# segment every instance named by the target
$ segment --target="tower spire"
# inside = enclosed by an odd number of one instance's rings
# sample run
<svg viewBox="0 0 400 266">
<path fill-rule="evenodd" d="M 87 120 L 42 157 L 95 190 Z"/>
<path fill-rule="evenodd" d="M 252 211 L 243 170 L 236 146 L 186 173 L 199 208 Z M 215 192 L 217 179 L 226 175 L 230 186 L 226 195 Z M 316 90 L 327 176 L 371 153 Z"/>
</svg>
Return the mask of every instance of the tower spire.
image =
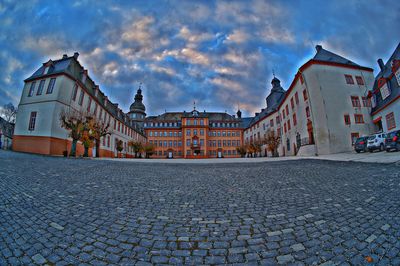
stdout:
<svg viewBox="0 0 400 266">
<path fill-rule="evenodd" d="M 196 110 L 196 103 L 194 99 L 194 110 Z"/>
</svg>

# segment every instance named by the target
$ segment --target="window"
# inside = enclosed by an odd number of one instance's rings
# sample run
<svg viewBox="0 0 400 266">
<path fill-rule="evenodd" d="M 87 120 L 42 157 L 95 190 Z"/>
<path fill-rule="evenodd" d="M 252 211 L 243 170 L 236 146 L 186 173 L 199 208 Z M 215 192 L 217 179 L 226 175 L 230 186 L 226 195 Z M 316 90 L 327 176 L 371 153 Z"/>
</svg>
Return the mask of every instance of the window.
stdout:
<svg viewBox="0 0 400 266">
<path fill-rule="evenodd" d="M 364 85 L 364 81 L 362 77 L 360 76 L 356 76 L 356 81 L 358 85 Z"/>
<path fill-rule="evenodd" d="M 351 96 L 352 106 L 355 107 L 361 107 L 360 101 L 358 96 Z"/>
<path fill-rule="evenodd" d="M 201 119 L 200 121 L 200 125 L 204 125 L 204 120 Z"/>
<path fill-rule="evenodd" d="M 285 122 L 284 124 L 284 133 L 288 132 L 287 131 L 287 126 Z"/>
<path fill-rule="evenodd" d="M 171 141 L 169 141 L 169 147 L 172 147 L 173 142 Z"/>
<path fill-rule="evenodd" d="M 46 80 L 41 80 L 39 84 L 38 91 L 37 90 L 37 95 L 41 95 L 42 94 L 45 81 Z"/>
<path fill-rule="evenodd" d="M 386 115 L 386 117 L 387 129 L 390 130 L 396 127 L 394 113 L 392 112 Z"/>
<path fill-rule="evenodd" d="M 344 118 L 345 125 L 350 125 L 351 124 L 350 115 L 346 114 L 345 113 Z"/>
<path fill-rule="evenodd" d="M 307 106 L 305 110 L 306 110 L 306 117 L 309 118 L 310 116 L 310 110 L 308 106 Z"/>
<path fill-rule="evenodd" d="M 173 137 L 173 132 L 170 131 L 169 133 L 169 137 Z"/>
<path fill-rule="evenodd" d="M 363 116 L 362 114 L 356 114 L 354 115 L 355 121 L 355 123 L 358 124 L 362 124 L 364 123 Z"/>
<path fill-rule="evenodd" d="M 380 88 L 380 92 L 381 94 L 382 100 L 385 100 L 390 94 L 391 93 L 387 85 L 387 83 L 386 83 Z"/>
<path fill-rule="evenodd" d="M 308 98 L 306 90 L 304 88 L 303 92 L 303 96 L 305 102 Z"/>
<path fill-rule="evenodd" d="M 190 129 L 187 129 L 186 134 L 188 136 L 192 135 L 191 134 L 191 133 Z"/>
<path fill-rule="evenodd" d="M 87 112 L 90 112 L 92 100 L 91 98 L 88 98 L 88 101 Z"/>
<path fill-rule="evenodd" d="M 33 96 L 36 82 L 32 82 L 32 83 L 29 90 L 28 97 L 29 97 Z"/>
<path fill-rule="evenodd" d="M 296 92 L 295 95 L 295 100 L 296 104 L 299 104 L 298 92 Z"/>
<path fill-rule="evenodd" d="M 196 136 L 197 136 L 197 129 L 194 129 L 193 131 L 193 135 Z"/>
<path fill-rule="evenodd" d="M 362 98 L 364 108 L 365 107 L 371 107 L 371 103 L 370 99 L 364 96 Z"/>
<path fill-rule="evenodd" d="M 73 89 L 73 91 L 72 100 L 75 101 L 76 101 L 77 93 L 78 89 L 78 85 L 77 87 L 76 83 Z"/>
<path fill-rule="evenodd" d="M 80 94 L 79 100 L 78 103 L 80 105 L 82 105 L 84 97 L 84 94 L 83 89 Z"/>
<path fill-rule="evenodd" d="M 191 143 L 189 138 L 186 142 L 186 146 L 190 146 L 190 142 Z"/>
<path fill-rule="evenodd" d="M 46 94 L 51 94 L 53 91 L 56 79 L 57 78 L 52 78 L 49 83 L 48 87 L 47 88 Z"/>
<path fill-rule="evenodd" d="M 286 115 L 289 115 L 289 109 L 287 104 L 285 110 L 286 108 Z"/>
<path fill-rule="evenodd" d="M 291 104 L 291 108 L 294 109 L 294 103 L 293 96 L 290 101 Z"/>
<path fill-rule="evenodd" d="M 345 75 L 346 83 L 349 84 L 354 84 L 354 81 L 352 76 L 350 75 Z"/>
<path fill-rule="evenodd" d="M 107 142 L 107 146 L 110 147 L 110 136 L 108 136 Z"/>
<path fill-rule="evenodd" d="M 30 117 L 28 130 L 33 131 L 35 128 L 36 118 L 37 116 L 37 112 L 31 112 Z"/>
<path fill-rule="evenodd" d="M 288 130 L 292 129 L 291 128 L 290 118 L 287 122 L 287 123 Z"/>
<path fill-rule="evenodd" d="M 400 68 L 396 71 L 395 75 L 398 85 L 400 85 Z"/>
<path fill-rule="evenodd" d="M 297 124 L 297 119 L 296 114 L 293 114 L 293 125 L 296 126 Z"/>
<path fill-rule="evenodd" d="M 200 129 L 200 135 L 203 136 L 204 134 L 204 129 Z"/>
<path fill-rule="evenodd" d="M 276 119 L 276 124 L 279 124 L 280 123 L 279 116 L 277 116 Z"/>
</svg>

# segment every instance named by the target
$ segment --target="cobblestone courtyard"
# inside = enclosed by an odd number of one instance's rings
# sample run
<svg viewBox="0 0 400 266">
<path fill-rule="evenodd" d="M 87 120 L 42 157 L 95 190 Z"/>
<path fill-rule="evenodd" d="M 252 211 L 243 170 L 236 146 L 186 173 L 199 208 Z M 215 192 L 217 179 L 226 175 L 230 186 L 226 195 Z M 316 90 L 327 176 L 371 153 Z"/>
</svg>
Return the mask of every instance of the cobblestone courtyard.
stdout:
<svg viewBox="0 0 400 266">
<path fill-rule="evenodd" d="M 0 265 L 53 264 L 131 265 L 162 264 L 258 264 L 269 265 L 282 264 L 307 265 L 315 264 L 334 265 L 354 265 L 367 264 L 400 265 L 400 167 L 395 165 L 366 164 L 309 160 L 244 164 L 157 164 L 54 158 L 4 152 L 0 152 Z"/>
</svg>

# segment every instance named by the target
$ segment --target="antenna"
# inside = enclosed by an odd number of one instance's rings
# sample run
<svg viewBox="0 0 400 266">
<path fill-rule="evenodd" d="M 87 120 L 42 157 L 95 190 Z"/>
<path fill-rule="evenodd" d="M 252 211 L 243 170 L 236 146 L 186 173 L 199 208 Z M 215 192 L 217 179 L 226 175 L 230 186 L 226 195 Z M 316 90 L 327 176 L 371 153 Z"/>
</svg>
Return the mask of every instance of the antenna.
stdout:
<svg viewBox="0 0 400 266">
<path fill-rule="evenodd" d="M 274 69 L 272 69 L 273 76 L 275 79 L 275 74 Z"/>
<path fill-rule="evenodd" d="M 194 100 L 194 110 L 196 110 L 196 102 Z"/>
</svg>

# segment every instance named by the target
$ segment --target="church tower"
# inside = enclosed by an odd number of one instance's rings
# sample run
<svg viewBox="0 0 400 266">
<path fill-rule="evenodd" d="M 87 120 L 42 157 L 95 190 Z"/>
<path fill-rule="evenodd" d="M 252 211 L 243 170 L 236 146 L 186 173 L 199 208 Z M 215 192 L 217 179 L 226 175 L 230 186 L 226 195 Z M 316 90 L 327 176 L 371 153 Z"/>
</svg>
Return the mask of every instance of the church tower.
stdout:
<svg viewBox="0 0 400 266">
<path fill-rule="evenodd" d="M 274 77 L 271 82 L 272 88 L 269 95 L 266 98 L 267 108 L 267 112 L 271 112 L 276 110 L 283 99 L 285 95 L 285 90 L 281 87 L 280 82 L 280 80 L 274 76 Z"/>
<path fill-rule="evenodd" d="M 134 99 L 134 102 L 131 104 L 129 113 L 128 114 L 133 123 L 139 124 L 141 127 L 143 124 L 143 122 L 146 116 L 145 110 L 147 110 L 142 102 L 143 100 L 142 90 L 140 85 L 138 89 Z"/>
</svg>

